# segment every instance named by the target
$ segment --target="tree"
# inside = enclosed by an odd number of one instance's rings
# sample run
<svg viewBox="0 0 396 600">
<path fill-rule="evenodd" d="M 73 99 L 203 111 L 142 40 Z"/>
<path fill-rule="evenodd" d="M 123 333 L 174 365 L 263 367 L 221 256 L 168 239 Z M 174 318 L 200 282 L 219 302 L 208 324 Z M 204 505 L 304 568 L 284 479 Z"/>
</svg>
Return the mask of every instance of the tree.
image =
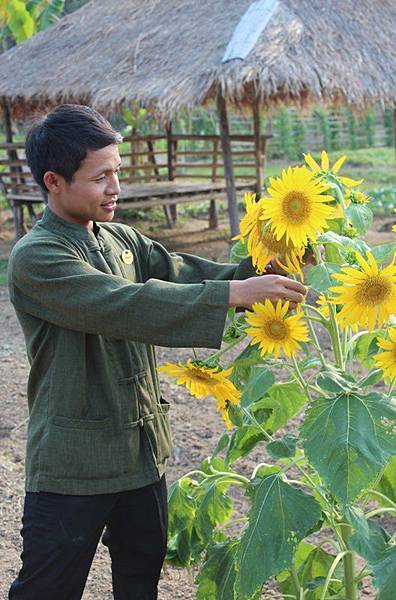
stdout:
<svg viewBox="0 0 396 600">
<path fill-rule="evenodd" d="M 0 38 L 4 50 L 15 44 L 21 42 L 47 27 L 61 18 L 64 13 L 65 7 L 65 0 L 0 0 Z"/>
</svg>

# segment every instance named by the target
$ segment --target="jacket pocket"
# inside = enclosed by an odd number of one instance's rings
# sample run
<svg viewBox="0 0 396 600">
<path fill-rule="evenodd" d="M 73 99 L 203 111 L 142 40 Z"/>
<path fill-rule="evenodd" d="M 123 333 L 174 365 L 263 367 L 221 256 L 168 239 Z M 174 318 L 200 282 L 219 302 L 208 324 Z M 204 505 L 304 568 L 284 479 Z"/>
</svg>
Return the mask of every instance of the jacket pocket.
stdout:
<svg viewBox="0 0 396 600">
<path fill-rule="evenodd" d="M 171 429 L 170 430 L 169 416 L 170 404 L 165 399 L 161 397 L 159 403 L 157 403 L 154 414 L 154 418 L 152 422 L 147 424 L 147 429 L 146 429 L 157 464 L 159 465 L 164 463 L 166 459 L 170 457 L 172 448 Z"/>
<path fill-rule="evenodd" d="M 116 429 L 112 426 L 110 417 L 99 419 L 78 419 L 61 416 L 55 416 L 49 419 L 47 430 L 42 439 L 40 458 L 40 470 L 44 476 L 56 479 L 92 480 L 113 478 L 128 472 L 133 472 L 139 453 L 139 427 L 121 431 Z"/>
</svg>

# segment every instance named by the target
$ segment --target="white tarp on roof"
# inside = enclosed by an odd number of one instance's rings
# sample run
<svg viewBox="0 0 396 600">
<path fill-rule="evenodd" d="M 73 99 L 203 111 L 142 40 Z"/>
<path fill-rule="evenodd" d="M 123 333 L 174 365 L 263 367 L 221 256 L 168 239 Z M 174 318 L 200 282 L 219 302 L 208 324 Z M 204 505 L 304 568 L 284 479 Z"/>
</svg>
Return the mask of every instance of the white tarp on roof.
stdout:
<svg viewBox="0 0 396 600">
<path fill-rule="evenodd" d="M 235 59 L 245 59 L 258 40 L 262 32 L 265 28 L 270 20 L 278 5 L 278 0 L 255 0 L 244 13 L 234 30 L 232 37 L 225 51 L 222 61 L 222 63 Z"/>
</svg>

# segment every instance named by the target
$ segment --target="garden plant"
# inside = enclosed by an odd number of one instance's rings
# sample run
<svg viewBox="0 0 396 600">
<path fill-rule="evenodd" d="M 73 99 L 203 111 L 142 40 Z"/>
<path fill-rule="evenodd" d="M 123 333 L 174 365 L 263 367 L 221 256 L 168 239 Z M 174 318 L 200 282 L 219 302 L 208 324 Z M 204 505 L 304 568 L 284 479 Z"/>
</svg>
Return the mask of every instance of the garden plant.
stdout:
<svg viewBox="0 0 396 600">
<path fill-rule="evenodd" d="M 197 598 L 201 600 L 241 600 L 260 597 L 264 583 L 273 577 L 281 597 L 298 600 L 357 600 L 364 581 L 371 577 L 379 600 L 394 600 L 396 592 L 396 536 L 384 527 L 396 513 L 396 390 L 396 264 L 395 243 L 371 247 L 362 239 L 372 221 L 369 197 L 358 189 L 362 182 L 341 176 L 343 156 L 331 166 L 325 150 L 319 163 L 310 155 L 304 155 L 305 164 L 283 170 L 280 177 L 272 178 L 260 197 L 246 194 L 246 212 L 240 224 L 240 236 L 231 253 L 234 261 L 250 258 L 258 273 L 263 272 L 270 260 L 276 260 L 289 276 L 302 280 L 310 291 L 307 301 L 291 311 L 287 302 L 274 305 L 268 300 L 243 312 L 231 311 L 222 349 L 202 360 L 195 353 L 186 363 L 166 364 L 158 369 L 164 376 L 173 377 L 198 399 L 213 397 L 226 425 L 213 454 L 169 487 L 169 562 L 181 566 L 198 565 Z M 240 459 L 261 448 L 262 461 L 248 474 L 238 467 Z M 248 507 L 244 515 L 234 510 L 235 487 L 241 488 Z M 290 432 L 289 420 L 299 416 L 299 431 Z M 303 267 L 309 253 L 314 257 L 314 266 Z M 278 382 L 274 373 L 282 370 L 282 378 Z"/>
</svg>

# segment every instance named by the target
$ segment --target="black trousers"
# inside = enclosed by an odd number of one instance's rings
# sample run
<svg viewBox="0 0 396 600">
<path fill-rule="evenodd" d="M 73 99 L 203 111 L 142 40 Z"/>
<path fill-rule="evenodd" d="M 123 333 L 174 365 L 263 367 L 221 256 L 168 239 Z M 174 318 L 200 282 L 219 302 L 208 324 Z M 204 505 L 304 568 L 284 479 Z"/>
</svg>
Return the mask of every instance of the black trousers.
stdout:
<svg viewBox="0 0 396 600">
<path fill-rule="evenodd" d="M 161 481 L 139 489 L 125 492 L 88 496 L 64 495 L 46 492 L 26 493 L 21 534 L 23 538 L 22 567 L 9 592 L 9 600 L 81 600 L 95 552 L 103 532 L 102 543 L 108 546 L 111 558 L 113 591 L 115 600 L 155 600 L 157 596 L 157 586 L 166 551 L 167 521 L 167 497 L 165 476 Z"/>
</svg>

